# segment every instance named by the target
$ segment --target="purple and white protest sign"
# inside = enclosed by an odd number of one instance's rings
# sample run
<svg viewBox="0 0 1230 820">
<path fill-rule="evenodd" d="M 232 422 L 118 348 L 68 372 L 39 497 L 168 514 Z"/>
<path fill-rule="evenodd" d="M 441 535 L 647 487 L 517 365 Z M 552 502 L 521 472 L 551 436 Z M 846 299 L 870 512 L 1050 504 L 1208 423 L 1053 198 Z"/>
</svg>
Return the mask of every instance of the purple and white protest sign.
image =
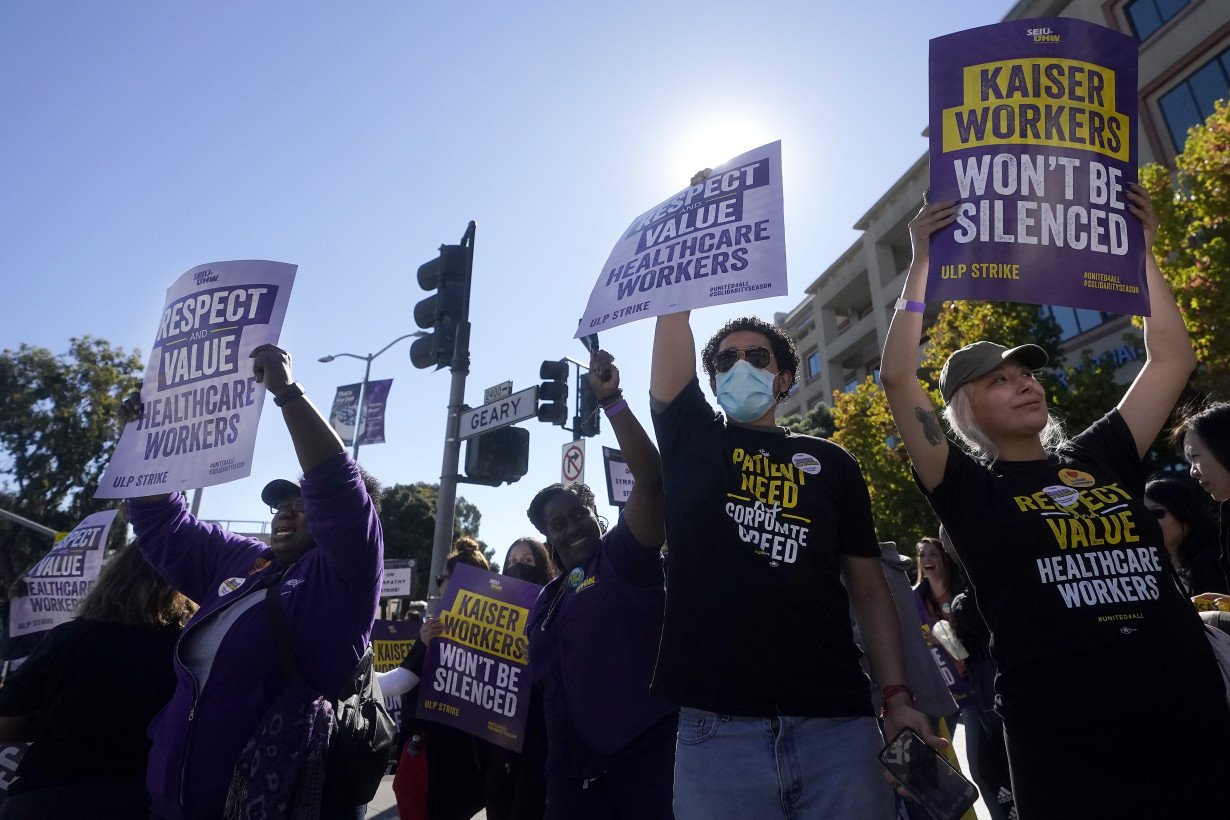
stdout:
<svg viewBox="0 0 1230 820">
<path fill-rule="evenodd" d="M 407 620 L 393 621 L 378 619 L 373 622 L 371 641 L 373 649 L 373 671 L 379 673 L 387 672 L 397 668 L 418 640 L 422 622 L 417 618 Z M 403 707 L 401 695 L 385 695 L 384 699 L 386 707 L 396 723 L 400 725 L 400 712 Z"/>
<path fill-rule="evenodd" d="M 359 445 L 384 443 L 385 411 L 388 396 L 391 388 L 392 379 L 368 382 L 367 393 L 363 398 L 364 409 L 360 418 Z"/>
<path fill-rule="evenodd" d="M 127 424 L 94 497 L 108 498 L 138 497 L 216 485 L 248 476 L 266 390 L 253 379 L 249 354 L 259 345 L 277 344 L 297 266 L 270 261 L 233 261 L 198 266 L 180 276 L 168 291 L 141 390 L 145 411 L 142 419 Z"/>
<path fill-rule="evenodd" d="M 454 727 L 518 753 L 523 744 L 532 683 L 527 673 L 528 645 L 526 630 L 530 609 L 542 587 L 510 577 L 498 575 L 459 563 L 454 568 L 441 612 L 446 632 L 429 646 L 415 715 Z"/>
<path fill-rule="evenodd" d="M 787 287 L 780 141 L 749 151 L 722 165 L 704 182 L 689 186 L 636 218 L 616 243 L 594 287 L 575 336 L 579 338 L 640 319 L 713 305 L 786 295 Z"/>
<path fill-rule="evenodd" d="M 1142 227 L 1128 211 L 1127 184 L 1137 179 L 1137 43 L 1133 38 L 1075 18 L 1012 20 L 930 40 L 930 202 L 959 200 L 958 221 L 931 236 L 927 300 L 987 300 L 1059 305 L 1128 314 L 1148 315 Z"/>
<path fill-rule="evenodd" d="M 357 425 L 357 420 L 361 389 L 361 383 L 338 386 L 329 416 L 330 424 L 346 446 L 352 446 L 354 432 Z"/>
<path fill-rule="evenodd" d="M 111 509 L 89 515 L 22 576 L 27 594 L 10 599 L 9 634 L 15 637 L 49 630 L 72 619 L 79 604 L 97 579 L 102 566 L 107 537 L 118 511 Z"/>
</svg>

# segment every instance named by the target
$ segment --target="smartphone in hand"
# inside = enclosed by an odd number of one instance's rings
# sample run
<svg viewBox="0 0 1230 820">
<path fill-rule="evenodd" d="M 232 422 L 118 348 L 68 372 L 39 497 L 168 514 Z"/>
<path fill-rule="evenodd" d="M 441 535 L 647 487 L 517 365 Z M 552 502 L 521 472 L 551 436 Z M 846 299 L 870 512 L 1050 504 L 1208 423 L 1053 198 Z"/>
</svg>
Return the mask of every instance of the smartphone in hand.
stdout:
<svg viewBox="0 0 1230 820">
<path fill-rule="evenodd" d="M 904 728 L 880 753 L 880 762 L 890 773 L 928 813 L 938 820 L 957 820 L 977 801 L 978 794 L 977 788 L 958 771 L 938 752 L 927 744 L 912 730 Z"/>
</svg>

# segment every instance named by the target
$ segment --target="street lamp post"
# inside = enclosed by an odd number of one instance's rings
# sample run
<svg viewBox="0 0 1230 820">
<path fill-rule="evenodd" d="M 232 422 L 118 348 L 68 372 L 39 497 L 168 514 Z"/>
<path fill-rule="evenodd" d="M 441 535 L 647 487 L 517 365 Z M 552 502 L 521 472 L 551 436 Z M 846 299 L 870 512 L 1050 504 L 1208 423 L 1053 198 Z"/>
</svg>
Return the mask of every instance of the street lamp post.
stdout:
<svg viewBox="0 0 1230 820">
<path fill-rule="evenodd" d="M 328 363 L 339 357 L 349 357 L 365 361 L 366 365 L 356 412 L 356 417 L 352 457 L 357 461 L 360 445 L 360 439 L 359 434 L 363 427 L 364 417 L 364 404 L 368 391 L 370 371 L 372 361 L 400 341 L 409 338 L 423 335 L 421 331 L 404 335 L 397 338 L 375 353 L 364 355 L 348 353 L 341 353 L 329 355 L 319 358 L 319 362 Z"/>
</svg>

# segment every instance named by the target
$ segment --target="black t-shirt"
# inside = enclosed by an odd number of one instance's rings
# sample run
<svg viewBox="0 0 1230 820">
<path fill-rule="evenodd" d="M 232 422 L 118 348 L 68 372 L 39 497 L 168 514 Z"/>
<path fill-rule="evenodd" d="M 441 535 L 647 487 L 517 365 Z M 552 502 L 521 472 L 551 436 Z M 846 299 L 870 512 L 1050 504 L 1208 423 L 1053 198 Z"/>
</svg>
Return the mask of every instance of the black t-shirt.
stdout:
<svg viewBox="0 0 1230 820">
<path fill-rule="evenodd" d="M 1053 712 L 1063 704 L 1067 713 L 1104 712 L 1108 705 L 1162 708 L 1157 696 L 1182 697 L 1189 687 L 1201 688 L 1217 680 L 1211 654 L 1194 608 L 1178 591 L 1155 517 L 1143 506 L 1145 472 L 1129 427 L 1115 409 L 1072 440 L 1059 453 L 1042 460 L 1017 462 L 999 460 L 988 466 L 951 444 L 943 479 L 928 498 L 952 539 L 992 633 L 991 652 L 999 664 L 998 705 L 1008 715 L 1028 716 Z"/>
<path fill-rule="evenodd" d="M 0 716 L 32 716 L 33 743 L 20 761 L 11 794 L 42 788 L 79 783 L 145 783 L 150 744 L 145 732 L 154 715 L 168 702 L 175 685 L 172 657 L 179 628 L 151 629 L 76 619 L 52 629 L 17 671 L 12 673 L 0 692 Z"/>
<path fill-rule="evenodd" d="M 848 596 L 841 581 L 842 555 L 880 558 L 866 486 L 854 458 L 835 443 L 774 428 L 758 428 L 728 423 L 710 408 L 695 379 L 668 406 L 655 408 L 654 422 L 663 462 L 667 548 L 667 598 L 663 633 L 653 685 L 654 693 L 680 705 L 739 716 L 787 715 L 825 717 L 871 714 L 868 681 L 857 663 L 861 653 L 852 638 Z"/>
</svg>

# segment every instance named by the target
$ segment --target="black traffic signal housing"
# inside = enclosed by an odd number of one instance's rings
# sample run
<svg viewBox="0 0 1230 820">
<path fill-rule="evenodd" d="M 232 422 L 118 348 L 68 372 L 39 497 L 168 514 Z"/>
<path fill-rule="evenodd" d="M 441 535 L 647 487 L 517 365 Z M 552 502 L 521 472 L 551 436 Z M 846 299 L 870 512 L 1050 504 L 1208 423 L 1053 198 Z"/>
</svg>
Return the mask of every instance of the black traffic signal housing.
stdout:
<svg viewBox="0 0 1230 820">
<path fill-rule="evenodd" d="M 551 361 L 553 360 L 542 361 L 540 368 L 540 378 L 544 380 L 538 389 L 538 399 L 537 420 L 562 426 L 566 424 L 568 416 L 567 406 L 569 365 L 567 360 Z"/>
<path fill-rule="evenodd" d="M 514 426 L 505 426 L 467 439 L 465 462 L 466 482 L 495 486 L 504 482 L 513 483 L 525 475 L 528 470 L 529 430 Z"/>
<path fill-rule="evenodd" d="M 582 437 L 590 437 L 597 436 L 600 432 L 600 422 L 601 412 L 596 396 L 586 376 L 579 379 L 578 390 L 577 415 L 574 421 L 574 430 Z"/>
<path fill-rule="evenodd" d="M 468 350 L 456 351 L 459 336 L 468 319 L 468 311 L 472 260 L 471 245 L 442 245 L 437 258 L 420 266 L 417 275 L 418 284 L 425 290 L 436 292 L 414 305 L 414 317 L 418 327 L 434 332 L 414 340 L 410 350 L 411 363 L 417 368 L 443 367 L 451 364 L 457 351 L 468 356 Z"/>
</svg>

